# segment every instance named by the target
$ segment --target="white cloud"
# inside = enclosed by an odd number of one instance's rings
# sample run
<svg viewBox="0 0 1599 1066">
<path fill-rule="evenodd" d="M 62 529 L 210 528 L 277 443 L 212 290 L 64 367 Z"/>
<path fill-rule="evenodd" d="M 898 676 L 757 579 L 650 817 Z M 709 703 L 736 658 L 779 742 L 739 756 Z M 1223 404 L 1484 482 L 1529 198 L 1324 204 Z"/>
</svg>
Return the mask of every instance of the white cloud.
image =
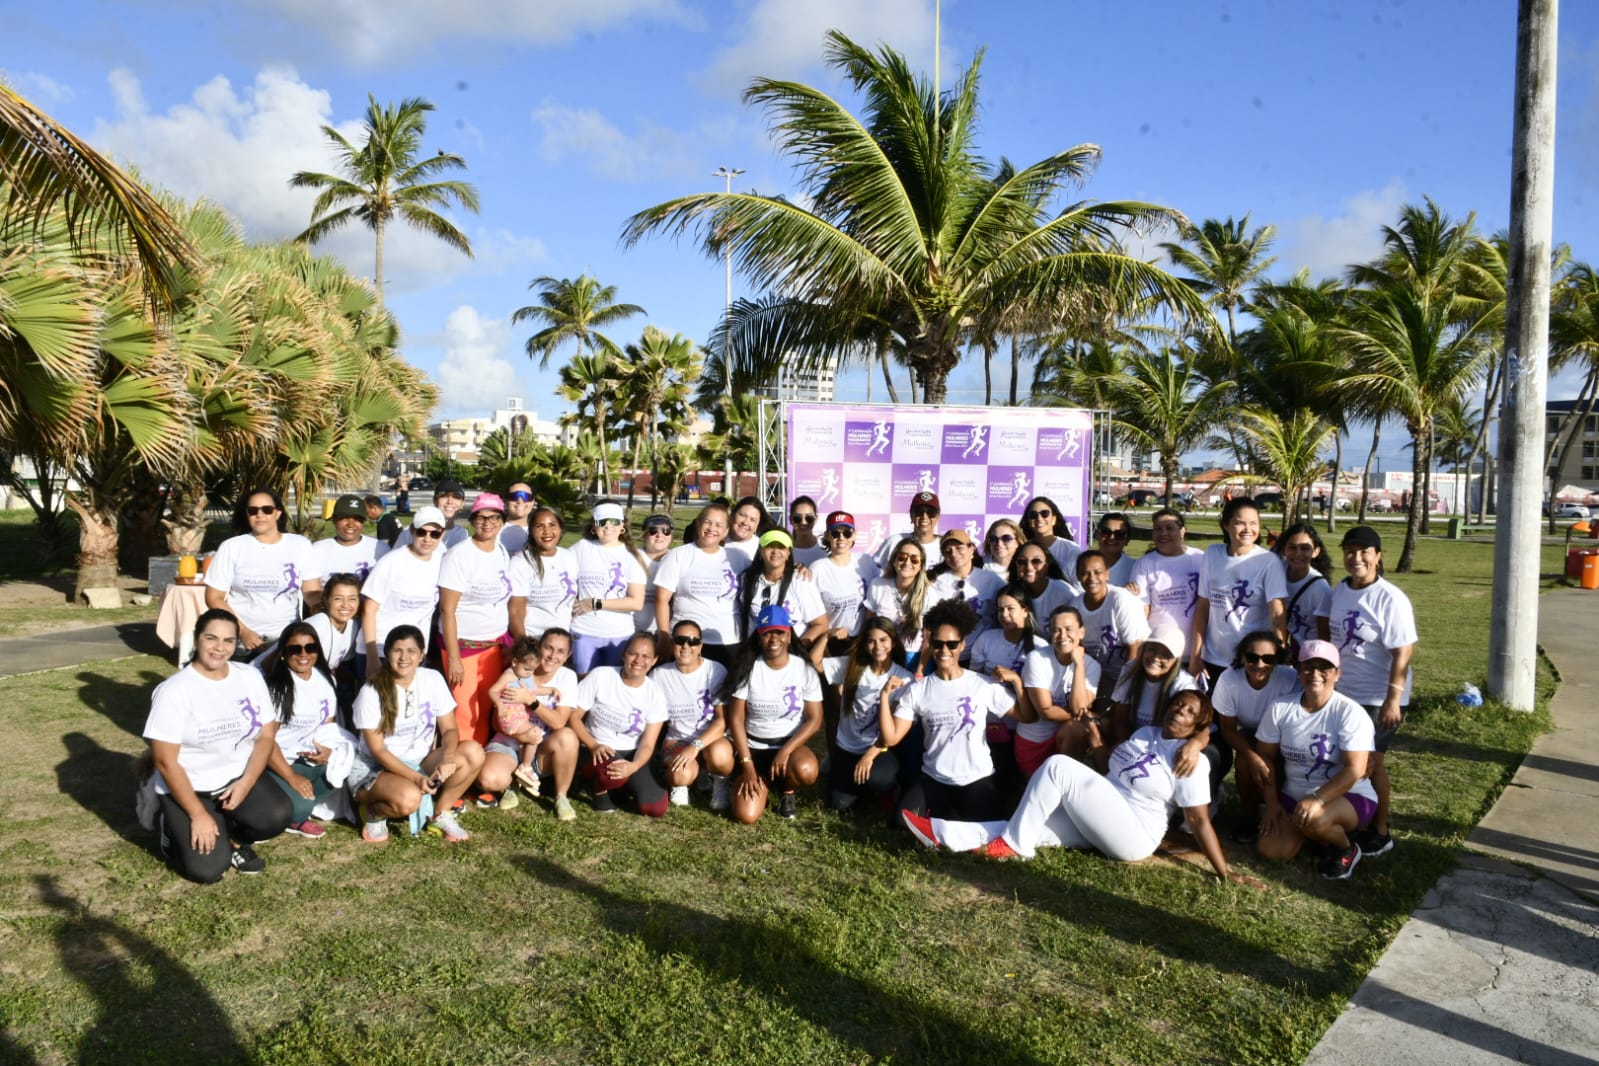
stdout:
<svg viewBox="0 0 1599 1066">
<path fill-rule="evenodd" d="M 593 174 L 611 180 L 629 182 L 696 175 L 707 168 L 713 149 L 728 142 L 737 124 L 732 119 L 701 123 L 694 131 L 682 131 L 642 121 L 631 134 L 623 131 L 600 111 L 590 108 L 571 107 L 547 98 L 532 112 L 531 118 L 541 132 L 539 154 L 550 163 L 576 158 Z"/>
<path fill-rule="evenodd" d="M 402 60 L 450 38 L 489 40 L 497 44 L 521 43 L 547 45 L 562 43 L 588 33 L 636 23 L 655 22 L 693 24 L 698 20 L 677 0 L 583 0 L 579 2 L 549 2 L 545 0 L 453 0 L 443 7 L 433 0 L 253 0 L 254 6 L 327 38 L 351 61 L 370 66 Z"/>
<path fill-rule="evenodd" d="M 42 73 L 30 71 L 17 72 L 0 70 L 0 81 L 10 85 L 23 96 L 42 109 L 46 110 L 74 99 L 75 93 L 71 86 Z"/>
<path fill-rule="evenodd" d="M 442 416 L 464 412 L 479 412 L 503 406 L 506 398 L 517 394 L 517 370 L 505 356 L 511 340 L 509 319 L 484 319 L 473 306 L 463 305 L 456 308 L 447 319 L 443 332 L 444 353 L 434 375 L 441 392 L 439 410 Z"/>
<path fill-rule="evenodd" d="M 1343 201 L 1338 215 L 1304 215 L 1284 228 L 1274 273 L 1284 277 L 1308 267 L 1312 282 L 1329 277 L 1341 277 L 1349 265 L 1372 260 L 1382 252 L 1382 227 L 1394 223 L 1405 200 L 1404 184 L 1396 180 L 1380 189 L 1363 191 Z"/>
<path fill-rule="evenodd" d="M 835 28 L 863 46 L 873 47 L 886 42 L 907 55 L 914 67 L 930 70 L 933 33 L 933 9 L 929 0 L 756 0 L 747 6 L 742 30 L 733 43 L 716 54 L 700 78 L 709 89 L 742 90 L 754 76 L 794 79 L 820 67 L 825 32 Z M 946 87 L 953 78 L 955 67 L 946 63 Z"/>
</svg>

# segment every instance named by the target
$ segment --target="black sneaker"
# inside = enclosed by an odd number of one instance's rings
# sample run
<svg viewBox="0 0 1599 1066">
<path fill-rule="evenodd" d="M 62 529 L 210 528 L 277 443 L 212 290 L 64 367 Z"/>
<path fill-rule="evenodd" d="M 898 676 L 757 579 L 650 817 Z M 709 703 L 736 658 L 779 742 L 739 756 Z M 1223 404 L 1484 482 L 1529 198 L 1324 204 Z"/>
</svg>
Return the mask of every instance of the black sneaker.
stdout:
<svg viewBox="0 0 1599 1066">
<path fill-rule="evenodd" d="M 1361 858 L 1361 850 L 1358 844 L 1351 843 L 1347 849 L 1340 851 L 1329 849 L 1327 856 L 1320 864 L 1320 874 L 1325 880 L 1344 880 L 1350 877 Z"/>
<path fill-rule="evenodd" d="M 1234 821 L 1232 827 L 1232 836 L 1235 841 L 1242 844 L 1252 844 L 1257 841 L 1259 834 L 1259 820 L 1245 815 L 1239 815 Z"/>
<path fill-rule="evenodd" d="M 792 820 L 797 817 L 797 796 L 795 792 L 787 791 L 780 794 L 778 814 L 783 819 Z"/>
<path fill-rule="evenodd" d="M 595 813 L 607 814 L 616 813 L 617 809 L 609 791 L 596 793 L 593 802 L 593 809 Z"/>
<path fill-rule="evenodd" d="M 254 852 L 253 848 L 248 845 L 239 845 L 233 849 L 230 860 L 231 867 L 236 871 L 242 874 L 255 875 L 263 872 L 266 865 L 265 861 Z"/>
<path fill-rule="evenodd" d="M 1351 839 L 1358 845 L 1364 857 L 1374 857 L 1386 854 L 1393 849 L 1393 841 L 1390 835 L 1368 828 L 1351 835 Z"/>
</svg>

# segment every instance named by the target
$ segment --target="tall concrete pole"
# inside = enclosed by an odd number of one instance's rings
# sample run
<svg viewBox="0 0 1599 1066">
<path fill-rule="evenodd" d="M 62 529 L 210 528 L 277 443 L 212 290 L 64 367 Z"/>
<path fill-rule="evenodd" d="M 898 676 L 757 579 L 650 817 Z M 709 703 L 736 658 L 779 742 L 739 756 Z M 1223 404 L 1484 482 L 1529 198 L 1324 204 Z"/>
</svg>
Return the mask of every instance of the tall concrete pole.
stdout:
<svg viewBox="0 0 1599 1066">
<path fill-rule="evenodd" d="M 1534 706 L 1541 541 L 1541 503 L 1544 480 L 1544 437 L 1552 232 L 1558 0 L 1519 0 L 1515 82 L 1509 278 L 1506 321 L 1505 388 L 1498 443 L 1501 471 L 1495 554 L 1488 682 L 1489 695 L 1520 711 Z"/>
<path fill-rule="evenodd" d="M 734 484 L 735 473 L 732 460 L 732 452 L 730 447 L 724 459 L 724 480 L 723 495 L 736 502 L 737 496 Z M 724 397 L 730 402 L 732 398 L 731 380 L 733 372 L 732 347 L 724 341 L 723 361 L 724 377 Z M 726 315 L 730 313 L 732 291 L 731 246 L 724 249 L 725 282 L 724 325 Z M 712 176 L 724 177 L 727 195 L 731 195 L 731 183 L 734 177 L 743 174 L 746 170 L 722 166 Z M 731 428 L 731 407 L 727 413 L 729 428 Z"/>
</svg>

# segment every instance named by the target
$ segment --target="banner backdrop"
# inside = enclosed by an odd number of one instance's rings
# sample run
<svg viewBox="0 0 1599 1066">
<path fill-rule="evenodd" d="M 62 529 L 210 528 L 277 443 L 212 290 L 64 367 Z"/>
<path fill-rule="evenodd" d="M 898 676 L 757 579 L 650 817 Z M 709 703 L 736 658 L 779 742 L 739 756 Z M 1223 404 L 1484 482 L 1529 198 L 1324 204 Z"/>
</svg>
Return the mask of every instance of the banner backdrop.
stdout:
<svg viewBox="0 0 1599 1066">
<path fill-rule="evenodd" d="M 940 531 L 963 527 L 980 546 L 988 524 L 999 517 L 1018 519 L 1027 500 L 1040 495 L 1051 498 L 1066 516 L 1075 540 L 1084 544 L 1091 498 L 1093 416 L 1089 410 L 1021 407 L 916 407 L 881 405 L 788 403 L 786 410 L 787 499 L 809 495 L 823 518 L 832 510 L 850 511 L 857 519 L 856 551 L 874 551 L 889 536 L 910 531 L 909 502 L 918 491 L 932 491 L 941 498 Z"/>
</svg>

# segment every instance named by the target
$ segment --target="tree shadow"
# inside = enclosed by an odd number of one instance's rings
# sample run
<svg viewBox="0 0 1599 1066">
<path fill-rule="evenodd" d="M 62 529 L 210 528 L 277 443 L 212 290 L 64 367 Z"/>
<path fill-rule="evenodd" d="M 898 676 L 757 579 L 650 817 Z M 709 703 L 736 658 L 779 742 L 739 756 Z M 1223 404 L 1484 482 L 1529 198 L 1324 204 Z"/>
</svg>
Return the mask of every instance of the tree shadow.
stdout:
<svg viewBox="0 0 1599 1066">
<path fill-rule="evenodd" d="M 1042 1062 L 1030 1050 L 1000 1033 L 975 1032 L 958 1019 L 923 1002 L 913 1002 L 870 981 L 840 971 L 833 963 L 821 958 L 789 927 L 741 918 L 721 917 L 675 903 L 631 898 L 587 881 L 544 858 L 527 854 L 514 860 L 535 881 L 588 898 L 605 924 L 619 934 L 637 940 L 660 958 L 685 958 L 707 974 L 749 989 L 867 1053 L 872 1061 L 917 1062 L 995 1062 L 1025 1066 Z M 838 1010 L 841 1002 L 851 1005 L 847 1014 Z"/>
<path fill-rule="evenodd" d="M 1479 1061 L 1483 1053 L 1500 1057 L 1507 1062 L 1537 1063 L 1541 1066 L 1592 1066 L 1595 1060 L 1589 1055 L 1565 1050 L 1517 1033 L 1486 1021 L 1410 995 L 1372 980 L 1362 987 L 1354 1002 L 1359 1006 L 1374 1013 L 1390 1017 L 1408 1026 L 1433 1032 L 1459 1043 L 1462 1057 L 1474 1051 L 1473 1061 Z"/>
<path fill-rule="evenodd" d="M 138 782 L 135 769 L 136 757 L 105 748 L 84 733 L 72 732 L 63 736 L 62 741 L 68 756 L 55 767 L 59 791 L 70 797 L 84 809 L 97 816 L 111 830 L 126 840 L 155 853 L 155 840 L 139 823 L 135 812 L 135 794 Z"/>
<path fill-rule="evenodd" d="M 78 696 L 84 705 L 100 714 L 132 736 L 142 738 L 142 730 L 148 716 L 152 691 L 169 676 L 147 669 L 140 672 L 140 683 L 129 683 L 87 670 L 81 671 L 75 676 L 80 685 Z"/>
<path fill-rule="evenodd" d="M 63 968 L 96 999 L 96 1019 L 82 1034 L 76 1050 L 77 1063 L 125 1065 L 135 1062 L 190 1062 L 213 1063 L 243 1061 L 247 1057 L 227 1014 L 191 972 L 151 941 L 107 918 L 100 917 L 60 890 L 53 877 L 39 874 L 35 879 L 41 901 L 64 916 L 52 933 Z"/>
<path fill-rule="evenodd" d="M 1450 760 L 1501 764 L 1513 770 L 1519 759 L 1517 754 L 1505 749 L 1484 747 L 1455 740 L 1434 737 L 1415 732 L 1410 734 L 1402 733 L 1394 740 L 1393 750 L 1401 753 L 1410 752 L 1435 755 Z"/>
<path fill-rule="evenodd" d="M 1526 755 L 1521 762 L 1521 768 L 1541 771 L 1588 781 L 1599 781 L 1599 765 L 1552 757 L 1534 752 Z"/>
</svg>

